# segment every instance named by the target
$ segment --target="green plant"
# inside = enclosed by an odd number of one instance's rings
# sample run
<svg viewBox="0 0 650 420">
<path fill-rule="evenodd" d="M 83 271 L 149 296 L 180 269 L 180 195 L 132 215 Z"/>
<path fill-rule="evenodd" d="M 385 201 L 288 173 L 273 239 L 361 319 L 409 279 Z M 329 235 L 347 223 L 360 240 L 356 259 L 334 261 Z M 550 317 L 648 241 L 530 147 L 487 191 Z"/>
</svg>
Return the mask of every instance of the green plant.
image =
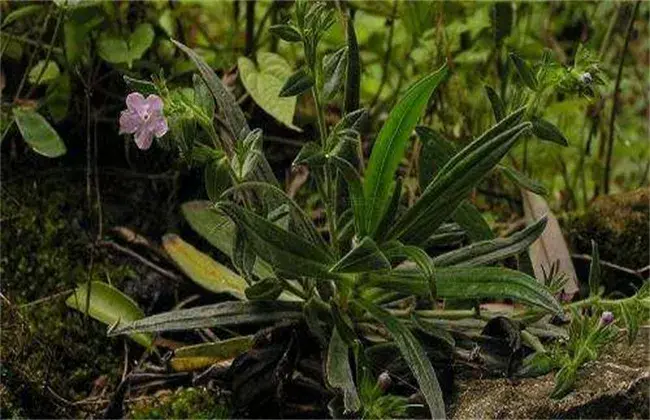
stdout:
<svg viewBox="0 0 650 420">
<path fill-rule="evenodd" d="M 208 189 L 211 197 L 219 197 L 214 209 L 203 209 L 204 216 L 219 223 L 203 225 L 200 230 L 228 255 L 248 285 L 245 300 L 159 314 L 113 328 L 111 333 L 162 331 L 295 318 L 310 317 L 314 334 L 323 334 L 329 348 L 327 376 L 331 385 L 345 393 L 345 409 L 354 413 L 362 408 L 351 367 L 364 363 L 357 355 L 353 364 L 347 354 L 352 349 L 358 356 L 370 342 L 360 328 L 362 323 L 378 323 L 392 337 L 417 380 L 433 417 L 445 417 L 442 395 L 433 367 L 416 336 L 420 318 L 445 318 L 445 311 L 413 307 L 395 312 L 384 305 L 410 295 L 428 302 L 424 307 L 434 308 L 439 300 L 478 300 L 486 298 L 509 298 L 528 305 L 534 313 L 560 313 L 562 309 L 546 288 L 524 273 L 500 267 L 480 267 L 520 253 L 539 232 L 544 220 L 516 240 L 489 240 L 434 257 L 428 254 L 425 246 L 462 203 L 475 211 L 464 199 L 476 183 L 490 171 L 532 125 L 524 120 L 525 108 L 515 111 L 450 159 L 429 184 L 422 186 L 423 194 L 408 210 L 401 207 L 401 186 L 393 177 L 407 148 L 409 138 L 432 93 L 448 73 L 445 66 L 412 85 L 391 112 L 377 138 L 362 178 L 353 164 L 363 111 L 351 109 L 331 131 L 323 119 L 324 102 L 344 86 L 348 99 L 359 83 L 352 70 L 359 55 L 352 42 L 332 56 L 321 57 L 318 47 L 321 34 L 333 22 L 333 10 L 323 3 L 297 2 L 294 25 L 274 30 L 290 42 L 303 42 L 307 66 L 289 78 L 280 95 L 296 95 L 310 88 L 319 114 L 319 142 L 307 143 L 294 162 L 309 167 L 327 214 L 327 238 L 323 238 L 301 207 L 276 186 L 276 181 L 264 168 L 268 166 L 261 151 L 261 131 L 249 129 L 242 113 L 211 70 L 194 52 L 177 43 L 197 65 L 206 85 L 222 111 L 232 139 L 214 136 L 206 118 L 197 118 L 220 149 L 212 152 L 225 167 L 218 185 L 233 187 Z M 340 177 L 347 188 L 347 195 L 337 189 Z M 336 205 L 340 197 L 346 197 L 350 207 Z M 187 108 L 200 115 L 196 107 L 186 102 Z"/>
</svg>

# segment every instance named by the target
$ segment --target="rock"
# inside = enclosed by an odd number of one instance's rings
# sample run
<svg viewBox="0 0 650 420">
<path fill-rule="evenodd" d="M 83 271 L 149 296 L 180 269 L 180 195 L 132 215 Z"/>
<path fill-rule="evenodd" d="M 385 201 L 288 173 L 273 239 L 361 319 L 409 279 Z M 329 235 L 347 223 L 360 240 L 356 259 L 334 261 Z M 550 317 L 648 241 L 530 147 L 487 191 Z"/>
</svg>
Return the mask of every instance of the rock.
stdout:
<svg viewBox="0 0 650 420">
<path fill-rule="evenodd" d="M 554 385 L 554 373 L 536 378 L 528 378 L 515 381 L 504 379 L 473 379 L 459 382 L 456 400 L 451 408 L 451 418 L 642 418 L 650 418 L 649 402 L 650 398 L 649 337 L 649 328 L 642 329 L 636 343 L 628 347 L 624 340 L 618 343 L 598 360 L 587 364 L 580 370 L 575 390 L 560 400 L 554 400 L 549 397 Z"/>
</svg>

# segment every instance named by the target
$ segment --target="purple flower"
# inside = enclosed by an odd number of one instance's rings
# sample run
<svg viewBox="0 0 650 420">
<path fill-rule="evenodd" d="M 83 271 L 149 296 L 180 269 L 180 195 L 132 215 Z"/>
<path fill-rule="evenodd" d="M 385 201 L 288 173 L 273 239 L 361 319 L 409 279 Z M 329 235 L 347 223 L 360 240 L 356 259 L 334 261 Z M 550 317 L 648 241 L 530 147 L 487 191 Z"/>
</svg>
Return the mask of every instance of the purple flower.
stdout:
<svg viewBox="0 0 650 420">
<path fill-rule="evenodd" d="M 119 120 L 120 128 L 119 134 L 135 134 L 134 139 L 136 144 L 139 149 L 144 150 L 148 149 L 152 144 L 153 136 L 159 138 L 166 134 L 168 130 L 167 122 L 162 112 L 163 106 L 163 100 L 158 96 L 153 94 L 145 98 L 139 93 L 135 92 L 128 95 L 126 99 L 127 109 L 121 112 Z"/>
<path fill-rule="evenodd" d="M 612 312 L 608 311 L 604 311 L 601 316 L 600 321 L 601 326 L 606 326 L 610 324 L 614 321 L 614 316 Z"/>
</svg>

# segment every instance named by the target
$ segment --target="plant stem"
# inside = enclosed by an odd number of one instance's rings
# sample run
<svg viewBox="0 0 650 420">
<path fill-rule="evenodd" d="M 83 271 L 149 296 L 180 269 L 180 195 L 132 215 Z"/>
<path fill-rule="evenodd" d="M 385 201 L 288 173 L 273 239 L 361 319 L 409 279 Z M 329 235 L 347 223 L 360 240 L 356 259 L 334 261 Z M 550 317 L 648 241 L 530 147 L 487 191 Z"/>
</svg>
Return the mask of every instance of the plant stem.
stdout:
<svg viewBox="0 0 650 420">
<path fill-rule="evenodd" d="M 613 153 L 614 141 L 614 128 L 618 102 L 618 98 L 624 62 L 635 20 L 640 4 L 640 0 L 637 0 L 628 24 L 626 35 L 622 52 L 620 58 L 613 97 L 613 101 L 609 125 L 607 149 L 603 184 L 604 194 L 609 194 L 609 188 L 611 168 L 611 161 Z"/>
<path fill-rule="evenodd" d="M 44 63 L 35 81 L 32 85 L 31 89 L 27 93 L 26 97 L 30 97 L 33 93 L 38 85 L 46 69 L 51 57 L 52 52 L 52 48 L 56 39 L 58 35 L 64 12 L 65 11 L 61 10 L 58 15 L 54 31 L 49 45 L 47 51 Z"/>
</svg>

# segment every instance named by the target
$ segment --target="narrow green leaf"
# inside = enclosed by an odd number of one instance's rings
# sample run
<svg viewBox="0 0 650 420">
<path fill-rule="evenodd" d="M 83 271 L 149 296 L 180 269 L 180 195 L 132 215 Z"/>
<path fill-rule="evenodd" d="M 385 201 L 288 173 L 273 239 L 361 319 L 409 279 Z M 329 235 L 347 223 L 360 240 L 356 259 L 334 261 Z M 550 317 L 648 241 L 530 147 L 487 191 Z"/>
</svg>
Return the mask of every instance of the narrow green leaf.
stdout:
<svg viewBox="0 0 650 420">
<path fill-rule="evenodd" d="M 346 46 L 329 55 L 325 56 L 323 60 L 323 73 L 324 81 L 322 93 L 324 98 L 327 100 L 332 99 L 339 91 L 343 84 L 347 63 L 347 46 Z"/>
<path fill-rule="evenodd" d="M 292 74 L 283 85 L 279 92 L 279 97 L 291 97 L 300 95 L 310 89 L 314 84 L 314 80 L 310 73 L 303 67 Z"/>
<path fill-rule="evenodd" d="M 592 297 L 596 296 L 600 294 L 600 285 L 601 271 L 599 253 L 598 246 L 595 240 L 591 240 L 592 252 L 589 273 L 588 286 L 589 284 L 589 293 Z"/>
<path fill-rule="evenodd" d="M 533 118 L 532 121 L 533 125 L 532 130 L 533 134 L 540 139 L 543 140 L 559 144 L 563 146 L 568 146 L 568 141 L 559 129 L 554 125 L 546 120 L 539 118 Z"/>
<path fill-rule="evenodd" d="M 301 149 L 297 155 L 292 163 L 292 166 L 306 165 L 312 167 L 322 166 L 326 161 L 325 153 L 323 151 L 320 145 L 314 142 L 306 142 Z"/>
<path fill-rule="evenodd" d="M 246 232 L 247 237 L 258 258 L 265 260 L 273 267 L 298 276 L 309 276 L 317 278 L 324 278 L 339 279 L 338 275 L 329 272 L 329 267 L 334 263 L 333 258 L 329 252 L 312 244 L 296 234 L 284 230 L 278 226 L 250 211 L 231 203 L 222 202 L 217 206 L 226 214 L 242 229 Z"/>
<path fill-rule="evenodd" d="M 195 101 L 204 112 L 206 117 L 212 120 L 215 112 L 215 102 L 209 89 L 207 85 L 199 75 L 194 74 L 192 79 L 194 88 L 194 95 Z"/>
<path fill-rule="evenodd" d="M 393 191 L 391 199 L 387 209 L 381 222 L 380 223 L 376 233 L 376 237 L 379 242 L 383 241 L 398 213 L 401 198 L 402 194 L 402 181 L 401 177 L 397 179 L 395 187 Z"/>
<path fill-rule="evenodd" d="M 181 204 L 181 210 L 184 217 L 190 225 L 191 228 L 215 247 L 230 258 L 233 258 L 233 239 L 235 236 L 236 228 L 230 218 L 215 208 L 213 204 L 207 201 L 192 201 Z M 260 259 L 257 259 L 253 270 L 254 274 L 261 278 L 273 277 L 274 273 L 270 265 Z"/>
<path fill-rule="evenodd" d="M 545 186 L 538 182 L 530 178 L 524 174 L 512 168 L 502 165 L 497 165 L 498 169 L 511 181 L 519 187 L 523 189 L 527 190 L 539 195 L 546 196 L 548 195 L 548 191 Z"/>
<path fill-rule="evenodd" d="M 536 91 L 538 87 L 538 82 L 536 77 L 533 71 L 526 61 L 521 58 L 520 56 L 513 52 L 510 52 L 509 56 L 514 65 L 519 76 L 524 84 L 529 88 L 534 91 Z"/>
<path fill-rule="evenodd" d="M 253 302 L 243 301 L 230 301 L 221 303 L 161 313 L 126 324 L 119 325 L 111 331 L 109 331 L 109 335 L 114 335 L 147 332 L 179 331 L 222 326 L 248 324 L 271 324 L 278 321 L 297 319 L 302 318 L 302 302 L 268 301 L 257 301 Z"/>
<path fill-rule="evenodd" d="M 332 155 L 327 158 L 338 169 L 343 176 L 347 184 L 349 194 L 354 216 L 354 222 L 358 238 L 366 236 L 365 209 L 365 199 L 360 176 L 354 167 L 346 160 L 337 156 Z"/>
<path fill-rule="evenodd" d="M 31 109 L 21 108 L 14 108 L 13 113 L 14 119 L 21 134 L 26 143 L 37 153 L 50 158 L 60 157 L 66 153 L 66 147 L 58 134 L 42 115 Z"/>
<path fill-rule="evenodd" d="M 342 339 L 335 327 L 334 327 L 329 344 L 325 368 L 327 380 L 330 386 L 336 389 L 341 389 L 343 392 L 344 404 L 346 412 L 351 413 L 357 412 L 361 407 L 361 402 L 358 396 L 351 369 L 349 355 L 348 347 Z"/>
<path fill-rule="evenodd" d="M 391 112 L 383 126 L 374 144 L 365 175 L 364 190 L 366 205 L 366 215 L 367 231 L 369 235 L 373 236 L 386 210 L 387 203 L 394 187 L 394 174 L 406 150 L 409 137 L 426 106 L 432 93 L 447 74 L 447 68 L 445 64 L 437 71 L 423 78 L 410 87 Z"/>
<path fill-rule="evenodd" d="M 435 273 L 437 292 L 439 298 L 468 300 L 481 299 L 511 299 L 558 314 L 562 313 L 562 308 L 546 287 L 531 277 L 521 272 L 499 267 L 459 267 L 457 268 L 436 268 Z M 370 273 L 367 286 L 375 286 L 424 297 L 429 297 L 429 284 L 419 270 L 409 269 L 395 269 L 387 274 L 380 274 Z"/>
<path fill-rule="evenodd" d="M 241 277 L 229 269 L 198 250 L 174 234 L 168 234 L 163 237 L 162 244 L 165 250 L 186 275 L 196 283 L 202 287 L 215 293 L 227 293 L 241 300 L 246 299 L 245 290 L 248 286 L 247 282 Z"/>
<path fill-rule="evenodd" d="M 293 43 L 295 42 L 299 42 L 303 39 L 301 35 L 297 29 L 290 25 L 282 24 L 274 25 L 269 28 L 269 31 L 274 35 L 285 41 Z"/>
<path fill-rule="evenodd" d="M 505 106 L 502 101 L 500 97 L 492 87 L 485 85 L 485 90 L 491 105 L 494 116 L 497 122 L 502 120 L 505 116 Z"/>
<path fill-rule="evenodd" d="M 432 365 L 426 353 L 418 341 L 409 330 L 398 319 L 391 315 L 383 309 L 369 302 L 360 300 L 355 302 L 384 326 L 392 336 L 418 383 L 421 391 L 429 407 L 431 415 L 433 419 L 445 419 L 445 408 L 441 390 Z"/>
<path fill-rule="evenodd" d="M 268 183 L 256 182 L 244 182 L 230 189 L 229 191 L 235 191 L 251 189 L 259 192 L 263 192 L 273 196 L 277 203 L 282 203 L 288 205 L 290 218 L 292 222 L 292 226 L 302 237 L 307 239 L 314 245 L 323 249 L 327 249 L 327 244 L 317 230 L 310 218 L 299 205 L 282 190 Z"/>
<path fill-rule="evenodd" d="M 81 312 L 86 313 L 93 318 L 109 326 L 119 323 L 120 325 L 129 323 L 140 319 L 144 317 L 144 313 L 132 299 L 107 283 L 94 281 L 90 283 L 90 293 L 88 296 L 88 288 L 86 283 L 79 285 L 71 296 L 67 298 L 66 305 Z M 142 333 L 129 335 L 133 340 L 147 348 L 151 347 L 153 340 L 149 334 L 143 334 Z M 87 297 L 90 296 L 88 308 L 86 308 Z"/>
<path fill-rule="evenodd" d="M 388 236 L 392 239 L 398 239 L 408 244 L 419 244 L 423 242 L 453 213 L 469 192 L 501 159 L 514 145 L 518 138 L 530 128 L 530 123 L 522 123 L 495 137 L 482 143 L 481 138 L 470 144 L 455 156 L 444 166 L 424 192 L 420 198 L 393 226 Z"/>
<path fill-rule="evenodd" d="M 506 258 L 513 255 L 516 255 L 527 249 L 530 244 L 536 240 L 546 227 L 547 217 L 542 217 L 531 225 L 507 238 L 500 238 L 478 242 L 474 243 L 470 245 L 441 255 L 434 258 L 433 262 L 436 267 L 455 266 L 460 266 L 469 267 L 490 264 Z"/>
<path fill-rule="evenodd" d="M 513 5 L 508 2 L 495 2 L 490 9 L 491 13 L 491 19 L 493 32 L 496 44 L 501 45 L 502 41 L 511 33 L 513 21 Z M 497 118 L 498 121 L 501 118 Z"/>
<path fill-rule="evenodd" d="M 216 363 L 231 360 L 241 354 L 249 350 L 253 343 L 253 335 L 237 337 L 221 341 L 204 343 L 178 348 L 174 351 L 174 355 L 170 361 L 171 367 L 177 372 L 202 370 L 209 367 Z"/>
<path fill-rule="evenodd" d="M 347 52 L 346 83 L 344 91 L 344 112 L 348 114 L 359 109 L 360 98 L 361 74 L 361 64 L 359 48 L 354 28 L 354 23 L 351 16 L 348 13 L 347 20 L 346 34 L 347 44 Z"/>
<path fill-rule="evenodd" d="M 472 242 L 493 239 L 495 236 L 491 228 L 475 205 L 474 205 L 468 201 L 462 201 L 452 215 L 453 220 L 464 229 Z"/>
<path fill-rule="evenodd" d="M 364 237 L 359 244 L 337 262 L 330 270 L 331 272 L 352 273 L 362 273 L 366 272 L 391 269 L 390 263 L 374 241 L 369 237 Z"/>
<path fill-rule="evenodd" d="M 422 143 L 422 148 L 420 156 L 419 171 L 419 177 L 420 185 L 422 189 L 429 185 L 434 175 L 434 164 L 439 170 L 447 164 L 457 152 L 456 147 L 438 133 L 428 127 L 422 126 L 417 126 L 416 131 Z M 465 230 L 472 241 L 477 241 L 495 238 L 492 230 L 476 207 L 468 201 L 463 201 L 454 212 L 452 216 L 455 222 L 459 224 Z"/>
<path fill-rule="evenodd" d="M 211 201 L 215 202 L 219 200 L 222 193 L 231 185 L 231 181 L 229 169 L 229 163 L 226 157 L 220 159 L 212 160 L 205 165 L 204 170 L 204 179 L 206 191 L 208 196 Z"/>
<path fill-rule="evenodd" d="M 384 252 L 388 258 L 392 260 L 396 258 L 401 259 L 406 258 L 416 264 L 423 276 L 427 281 L 429 285 L 430 296 L 433 301 L 436 297 L 437 292 L 436 288 L 434 268 L 434 263 L 430 256 L 421 248 L 414 246 L 403 245 L 398 241 L 391 241 L 385 244 Z"/>
</svg>

